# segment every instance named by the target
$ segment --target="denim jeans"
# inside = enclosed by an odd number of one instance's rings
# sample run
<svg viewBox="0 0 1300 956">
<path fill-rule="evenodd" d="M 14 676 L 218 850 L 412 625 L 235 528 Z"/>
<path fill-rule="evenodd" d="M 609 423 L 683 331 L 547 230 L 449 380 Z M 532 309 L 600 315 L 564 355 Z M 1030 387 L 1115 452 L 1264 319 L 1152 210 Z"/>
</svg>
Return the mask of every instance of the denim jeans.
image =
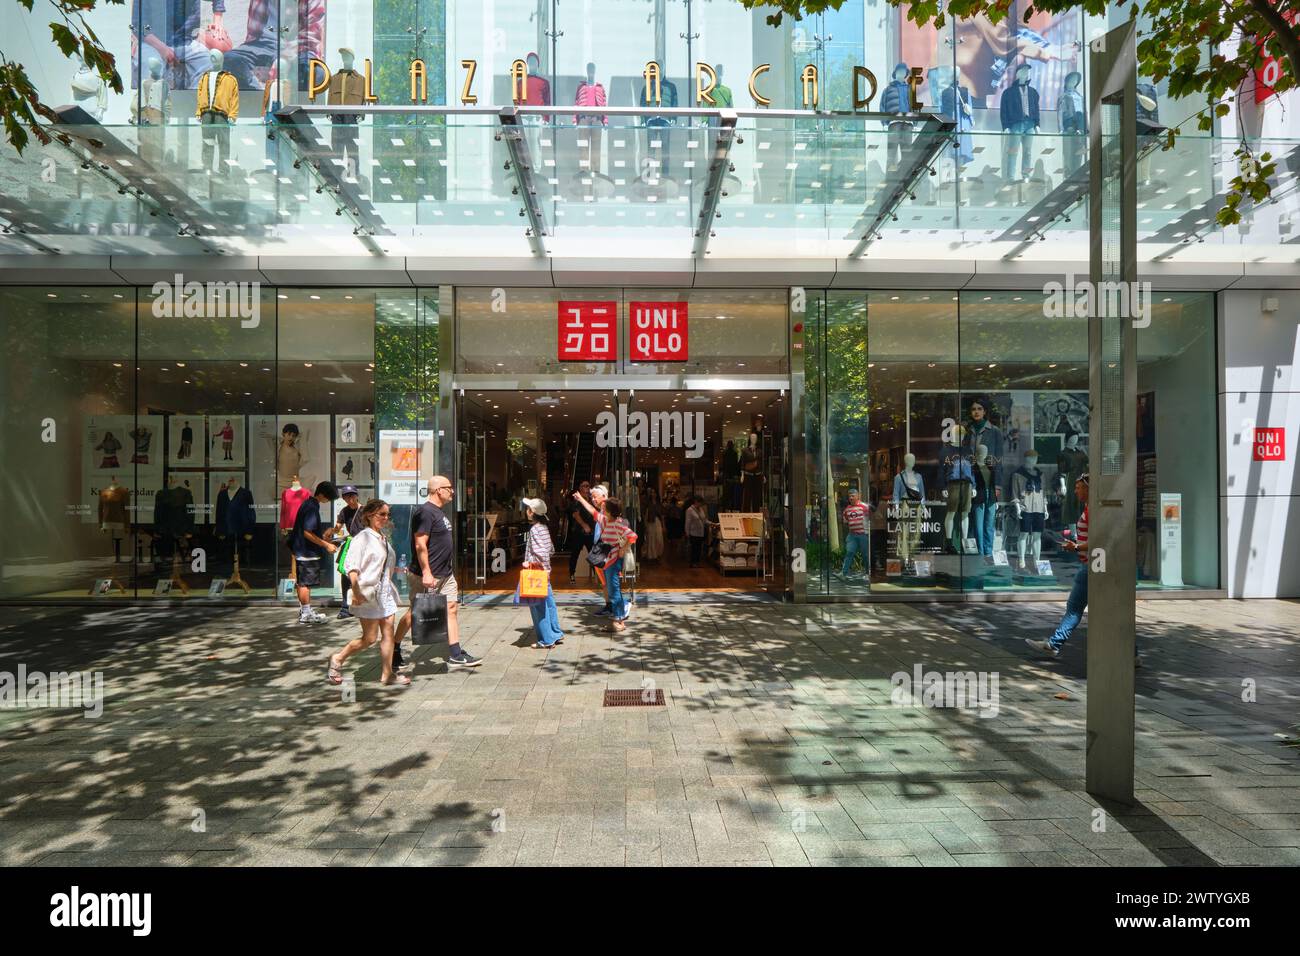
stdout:
<svg viewBox="0 0 1300 956">
<path fill-rule="evenodd" d="M 1032 168 L 1030 149 L 1035 127 L 1031 120 L 1022 120 L 1011 125 L 1004 132 L 1003 180 L 1007 183 L 1021 179 L 1028 179 Z"/>
<path fill-rule="evenodd" d="M 1053 648 L 1059 648 L 1070 638 L 1082 619 L 1088 600 L 1088 565 L 1081 561 L 1066 604 L 1066 612 L 1049 642 Z"/>
<path fill-rule="evenodd" d="M 623 596 L 620 575 L 623 563 L 622 557 L 605 569 L 609 600 L 608 604 L 614 611 L 613 616 L 615 620 L 625 620 L 628 615 L 628 610 L 626 600 Z"/>
<path fill-rule="evenodd" d="M 980 555 L 992 556 L 995 532 L 994 526 L 996 510 L 996 502 L 978 503 L 973 505 L 971 515 L 970 537 L 976 541 Z"/>
<path fill-rule="evenodd" d="M 548 594 L 544 604 L 535 604 L 528 606 L 537 635 L 537 642 L 545 646 L 550 646 L 564 636 L 561 630 L 558 617 L 558 611 L 552 590 L 548 583 Z"/>
<path fill-rule="evenodd" d="M 851 571 L 855 554 L 860 554 L 865 571 L 869 568 L 869 536 L 865 534 L 855 534 L 851 533 L 846 536 L 846 549 L 841 571 L 842 575 L 848 575 Z"/>
</svg>

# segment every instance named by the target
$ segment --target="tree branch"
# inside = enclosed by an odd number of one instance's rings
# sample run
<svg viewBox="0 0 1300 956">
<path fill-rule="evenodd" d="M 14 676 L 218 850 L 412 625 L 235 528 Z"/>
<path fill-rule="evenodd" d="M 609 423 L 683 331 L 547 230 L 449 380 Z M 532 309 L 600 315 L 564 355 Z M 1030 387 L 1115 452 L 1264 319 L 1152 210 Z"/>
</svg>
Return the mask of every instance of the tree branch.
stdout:
<svg viewBox="0 0 1300 956">
<path fill-rule="evenodd" d="M 1282 46 L 1291 64 L 1292 75 L 1300 83 L 1300 36 L 1296 34 L 1296 29 L 1269 0 L 1248 0 L 1251 6 L 1273 29 L 1275 37 Z"/>
</svg>

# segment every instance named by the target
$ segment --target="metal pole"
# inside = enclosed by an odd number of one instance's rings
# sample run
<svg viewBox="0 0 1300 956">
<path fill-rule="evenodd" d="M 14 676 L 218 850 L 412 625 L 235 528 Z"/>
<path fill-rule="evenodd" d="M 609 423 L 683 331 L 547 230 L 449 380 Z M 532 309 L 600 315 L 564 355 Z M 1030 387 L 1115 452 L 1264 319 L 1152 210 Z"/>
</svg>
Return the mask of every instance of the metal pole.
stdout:
<svg viewBox="0 0 1300 956">
<path fill-rule="evenodd" d="M 1092 76 L 1089 123 L 1090 177 L 1089 201 L 1091 305 L 1089 312 L 1089 373 L 1090 391 L 1088 533 L 1089 636 L 1087 650 L 1086 789 L 1095 796 L 1125 803 L 1134 802 L 1136 591 L 1136 335 L 1131 306 L 1137 288 L 1136 209 L 1136 162 L 1137 148 L 1135 24 L 1131 20 L 1091 44 L 1090 69 Z"/>
</svg>

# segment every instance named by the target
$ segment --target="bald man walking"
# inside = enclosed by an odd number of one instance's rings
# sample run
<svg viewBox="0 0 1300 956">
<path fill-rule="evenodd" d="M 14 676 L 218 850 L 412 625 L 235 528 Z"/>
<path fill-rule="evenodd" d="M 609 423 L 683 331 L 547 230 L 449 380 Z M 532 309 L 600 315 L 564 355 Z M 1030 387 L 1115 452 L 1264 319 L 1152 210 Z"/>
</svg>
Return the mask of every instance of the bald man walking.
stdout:
<svg viewBox="0 0 1300 956">
<path fill-rule="evenodd" d="M 398 645 L 411 627 L 413 602 L 418 594 L 429 592 L 445 595 L 447 602 L 447 624 L 449 649 L 448 670 L 477 667 L 482 661 L 463 651 L 459 643 L 458 609 L 459 597 L 458 586 L 453 574 L 452 524 L 443 509 L 452 501 L 454 492 L 450 481 L 445 476 L 435 475 L 427 483 L 427 500 L 413 512 L 411 523 L 411 544 L 415 565 L 407 572 L 411 604 L 396 628 L 395 641 Z"/>
</svg>

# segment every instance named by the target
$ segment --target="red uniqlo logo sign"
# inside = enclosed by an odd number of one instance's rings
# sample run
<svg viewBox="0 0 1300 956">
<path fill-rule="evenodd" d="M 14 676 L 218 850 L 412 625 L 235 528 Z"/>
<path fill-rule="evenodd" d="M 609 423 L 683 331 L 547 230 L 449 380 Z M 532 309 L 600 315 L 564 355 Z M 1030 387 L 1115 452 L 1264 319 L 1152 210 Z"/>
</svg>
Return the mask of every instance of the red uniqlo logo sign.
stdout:
<svg viewBox="0 0 1300 956">
<path fill-rule="evenodd" d="M 631 302 L 629 306 L 630 334 L 629 359 L 633 362 L 683 362 L 688 360 L 688 305 L 683 302 Z"/>
<path fill-rule="evenodd" d="M 1254 428 L 1253 461 L 1285 461 L 1285 428 Z"/>
<path fill-rule="evenodd" d="M 558 306 L 558 358 L 561 362 L 578 361 L 615 362 L 617 358 L 616 320 L 617 316 L 617 305 L 615 301 L 559 301 Z"/>
</svg>

